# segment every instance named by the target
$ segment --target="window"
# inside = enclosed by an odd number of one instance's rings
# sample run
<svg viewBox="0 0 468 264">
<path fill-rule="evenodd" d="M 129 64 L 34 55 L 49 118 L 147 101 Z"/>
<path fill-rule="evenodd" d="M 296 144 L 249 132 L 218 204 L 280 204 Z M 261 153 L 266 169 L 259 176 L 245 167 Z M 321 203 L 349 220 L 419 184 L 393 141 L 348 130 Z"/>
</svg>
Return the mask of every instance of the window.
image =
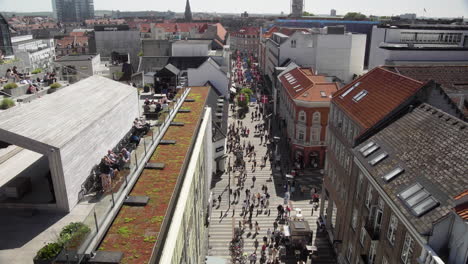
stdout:
<svg viewBox="0 0 468 264">
<path fill-rule="evenodd" d="M 387 157 L 389 155 L 385 152 L 384 152 L 382 153 L 381 153 L 373 159 L 368 163 L 372 166 L 374 166 Z"/>
<path fill-rule="evenodd" d="M 352 262 L 352 257 L 353 251 L 351 242 L 348 246 L 348 250 L 346 256 L 346 258 L 349 264 L 350 263 Z"/>
<path fill-rule="evenodd" d="M 357 223 L 358 217 L 358 212 L 356 208 L 353 209 L 352 218 L 351 225 L 354 231 L 355 230 L 356 230 Z"/>
<path fill-rule="evenodd" d="M 391 245 L 394 245 L 395 237 L 396 232 L 398 224 L 398 220 L 396 216 L 393 213 L 390 218 L 389 226 L 387 232 L 387 237 Z"/>
<path fill-rule="evenodd" d="M 320 127 L 312 127 L 311 130 L 311 140 L 312 142 L 316 142 L 320 141 Z"/>
<path fill-rule="evenodd" d="M 361 245 L 364 246 L 365 241 L 366 231 L 364 227 L 361 227 L 361 231 L 359 239 Z"/>
<path fill-rule="evenodd" d="M 368 258 L 368 262 L 369 264 L 373 264 L 375 263 L 376 251 L 377 247 L 377 243 L 376 241 L 372 241 L 370 246 Z"/>
<path fill-rule="evenodd" d="M 358 198 L 360 195 L 361 190 L 363 181 L 363 175 L 361 171 L 359 171 L 358 178 L 357 177 L 357 181 L 356 192 Z"/>
<path fill-rule="evenodd" d="M 298 135 L 298 140 L 300 141 L 304 141 L 304 132 L 301 130 L 299 130 Z"/>
<path fill-rule="evenodd" d="M 372 200 L 372 187 L 369 182 L 369 184 L 368 185 L 366 199 L 365 204 L 368 209 L 370 209 L 370 207 Z"/>
<path fill-rule="evenodd" d="M 366 90 L 363 90 L 361 91 L 353 97 L 353 101 L 356 102 L 360 101 L 361 99 L 365 97 L 368 93 Z"/>
<path fill-rule="evenodd" d="M 397 167 L 385 175 L 381 178 L 387 182 L 389 182 L 401 173 L 404 172 L 404 169 L 400 167 Z"/>
<path fill-rule="evenodd" d="M 296 48 L 296 40 L 291 40 L 291 48 Z"/>
<path fill-rule="evenodd" d="M 428 212 L 439 205 L 439 202 L 433 197 L 431 195 L 426 189 L 424 189 L 422 185 L 418 183 L 414 184 L 398 194 L 397 196 L 402 200 L 405 205 L 415 216 L 419 217 Z"/>
<path fill-rule="evenodd" d="M 385 257 L 383 257 L 382 264 L 389 264 L 387 258 Z"/>
<path fill-rule="evenodd" d="M 299 121 L 304 122 L 306 122 L 306 113 L 304 111 L 300 111 L 299 114 Z"/>
<path fill-rule="evenodd" d="M 313 118 L 312 123 L 315 124 L 320 124 L 321 119 L 321 115 L 320 112 L 314 112 L 313 114 Z"/>
<path fill-rule="evenodd" d="M 414 242 L 410 235 L 407 233 L 406 233 L 402 251 L 401 255 L 401 259 L 403 262 L 405 264 L 411 263 L 411 261 L 413 250 Z"/>
</svg>

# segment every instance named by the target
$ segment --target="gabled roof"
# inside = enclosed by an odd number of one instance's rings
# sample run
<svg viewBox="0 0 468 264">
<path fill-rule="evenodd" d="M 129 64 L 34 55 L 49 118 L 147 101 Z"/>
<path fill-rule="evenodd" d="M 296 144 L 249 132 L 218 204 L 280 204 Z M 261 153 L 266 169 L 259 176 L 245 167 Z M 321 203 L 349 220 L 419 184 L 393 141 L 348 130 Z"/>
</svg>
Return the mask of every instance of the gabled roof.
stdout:
<svg viewBox="0 0 468 264">
<path fill-rule="evenodd" d="M 159 23 L 154 25 L 156 27 L 164 29 L 165 32 L 191 32 L 189 31 L 193 28 L 199 29 L 205 25 L 207 23 Z"/>
<path fill-rule="evenodd" d="M 292 99 L 303 101 L 314 102 L 326 102 L 331 100 L 331 95 L 338 90 L 338 85 L 335 83 L 329 83 L 324 76 L 315 75 L 312 69 L 308 68 L 301 68 L 297 67 L 285 72 L 278 77 L 282 85 L 286 90 Z"/>
<path fill-rule="evenodd" d="M 396 73 L 377 67 L 366 74 L 347 85 L 334 94 L 332 101 L 348 114 L 353 120 L 359 123 L 362 128 L 366 129 L 370 128 L 376 124 L 424 86 L 424 83 Z"/>
<path fill-rule="evenodd" d="M 139 69 L 138 71 L 150 72 L 151 71 L 158 71 L 165 67 L 167 64 L 171 64 L 179 70 L 183 71 L 189 68 L 197 68 L 205 62 L 209 57 L 203 57 L 205 56 L 197 57 L 170 57 L 148 56 L 142 56 L 140 62 Z"/>
<path fill-rule="evenodd" d="M 356 157 L 398 208 L 401 213 L 408 219 L 419 233 L 423 235 L 428 233 L 432 228 L 432 224 L 452 211 L 456 203 L 454 197 L 467 190 L 468 182 L 468 164 L 465 157 L 468 152 L 468 142 L 467 123 L 424 103 L 414 109 L 389 125 L 353 149 Z M 397 195 L 414 184 L 418 184 L 439 203 L 435 208 L 431 209 L 421 216 L 417 217 Z M 365 158 L 359 150 L 372 141 L 380 147 Z M 405 170 L 388 182 L 381 178 L 399 166 Z M 369 162 L 383 153 L 387 153 L 387 157 L 373 166 Z"/>
</svg>

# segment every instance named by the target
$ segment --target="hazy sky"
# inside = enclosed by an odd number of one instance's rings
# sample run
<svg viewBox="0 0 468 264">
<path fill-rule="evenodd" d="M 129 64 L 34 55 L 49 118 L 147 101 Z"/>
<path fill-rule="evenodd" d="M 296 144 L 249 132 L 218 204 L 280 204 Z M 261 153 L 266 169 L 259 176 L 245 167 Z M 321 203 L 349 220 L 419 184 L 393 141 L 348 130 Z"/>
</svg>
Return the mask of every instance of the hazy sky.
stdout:
<svg viewBox="0 0 468 264">
<path fill-rule="evenodd" d="M 376 15 L 394 15 L 406 13 L 415 13 L 419 16 L 442 17 L 459 17 L 463 16 L 468 17 L 468 0 L 327 0 L 323 1 L 309 0 L 305 0 L 305 11 L 311 12 L 317 14 L 328 14 L 332 8 L 337 10 L 337 14 L 342 14 L 352 11 Z M 290 10 L 290 0 L 190 0 L 193 12 L 206 12 L 239 13 L 246 11 L 250 13 L 279 13 L 283 11 L 287 14 Z M 131 11 L 144 10 L 151 10 L 162 11 L 171 10 L 177 12 L 183 12 L 185 5 L 185 0 L 94 0 L 95 10 L 127 10 Z M 52 0 L 0 0 L 0 11 L 23 11 L 27 12 L 38 11 L 51 11 Z M 426 13 L 423 12 L 425 7 Z"/>
</svg>

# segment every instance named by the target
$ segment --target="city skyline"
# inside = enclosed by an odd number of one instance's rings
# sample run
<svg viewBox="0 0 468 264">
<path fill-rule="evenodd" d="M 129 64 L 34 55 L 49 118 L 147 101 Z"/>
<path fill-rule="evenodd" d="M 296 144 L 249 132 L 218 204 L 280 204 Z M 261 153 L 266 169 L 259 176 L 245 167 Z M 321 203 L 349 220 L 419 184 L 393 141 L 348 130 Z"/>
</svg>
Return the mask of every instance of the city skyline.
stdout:
<svg viewBox="0 0 468 264">
<path fill-rule="evenodd" d="M 432 0 L 425 1 L 421 0 L 417 0 L 409 2 L 402 0 L 397 0 L 390 2 L 366 0 L 359 0 L 357 5 L 348 1 L 340 0 L 330 0 L 318 6 L 314 6 L 313 0 L 305 0 L 305 11 L 316 14 L 328 14 L 331 9 L 336 9 L 338 15 L 343 15 L 348 12 L 359 12 L 368 15 L 388 16 L 393 15 L 398 15 L 406 13 L 414 13 L 418 16 L 433 17 L 461 17 L 468 13 L 468 1 L 460 0 L 448 0 L 449 3 Z M 223 3 L 223 5 L 213 5 L 209 0 L 191 0 L 192 12 L 238 13 L 246 12 L 253 13 L 278 14 L 282 12 L 289 14 L 290 10 L 289 1 L 274 1 L 278 4 L 271 5 L 271 1 L 263 0 L 252 2 L 245 0 Z M 94 2 L 95 10 L 145 11 L 148 10 L 161 11 L 165 11 L 169 10 L 177 12 L 183 12 L 185 8 L 185 1 L 167 2 L 163 7 L 156 2 L 151 2 L 144 0 L 133 0 L 134 5 L 128 6 L 128 2 L 121 0 L 98 0 Z M 39 0 L 32 2 L 25 0 L 0 0 L 1 11 L 14 12 L 29 12 L 52 11 L 52 0 Z"/>
</svg>

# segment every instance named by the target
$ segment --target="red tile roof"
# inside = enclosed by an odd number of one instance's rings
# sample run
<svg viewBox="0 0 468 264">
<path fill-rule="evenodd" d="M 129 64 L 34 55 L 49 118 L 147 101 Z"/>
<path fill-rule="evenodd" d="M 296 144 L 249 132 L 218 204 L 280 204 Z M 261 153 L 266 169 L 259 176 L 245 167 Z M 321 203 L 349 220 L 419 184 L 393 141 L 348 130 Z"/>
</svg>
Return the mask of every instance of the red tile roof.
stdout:
<svg viewBox="0 0 468 264">
<path fill-rule="evenodd" d="M 333 93 L 337 91 L 338 87 L 336 83 L 327 82 L 325 77 L 318 75 L 314 75 L 313 70 L 309 68 L 294 68 L 280 77 L 280 80 L 283 86 L 291 97 L 291 98 L 302 101 L 317 102 L 323 102 L 330 101 Z"/>
<path fill-rule="evenodd" d="M 236 36 L 249 35 L 253 35 L 258 36 L 260 31 L 261 30 L 257 27 L 244 27 L 240 29 L 231 33 L 232 35 Z"/>
<path fill-rule="evenodd" d="M 458 214 L 462 219 L 467 220 L 468 220 L 468 190 L 465 190 L 464 192 L 454 197 L 454 198 L 456 202 L 460 202 L 460 204 L 456 205 L 454 209 L 456 214 Z"/>
<path fill-rule="evenodd" d="M 195 28 L 200 29 L 205 23 L 157 23 L 159 24 L 155 24 L 155 27 L 163 28 L 165 31 L 166 32 L 190 32 L 190 29 Z"/>
<path fill-rule="evenodd" d="M 219 38 L 223 41 L 224 41 L 227 33 L 227 31 L 221 23 L 216 23 L 217 30 L 217 34 Z"/>
<path fill-rule="evenodd" d="M 332 101 L 347 113 L 352 119 L 356 121 L 365 129 L 369 129 L 381 120 L 411 96 L 424 86 L 424 83 L 379 67 L 372 70 L 366 74 L 347 85 L 333 95 Z M 368 91 L 366 95 L 356 102 L 353 98 L 363 90 Z M 356 83 L 357 87 L 352 88 Z"/>
</svg>

